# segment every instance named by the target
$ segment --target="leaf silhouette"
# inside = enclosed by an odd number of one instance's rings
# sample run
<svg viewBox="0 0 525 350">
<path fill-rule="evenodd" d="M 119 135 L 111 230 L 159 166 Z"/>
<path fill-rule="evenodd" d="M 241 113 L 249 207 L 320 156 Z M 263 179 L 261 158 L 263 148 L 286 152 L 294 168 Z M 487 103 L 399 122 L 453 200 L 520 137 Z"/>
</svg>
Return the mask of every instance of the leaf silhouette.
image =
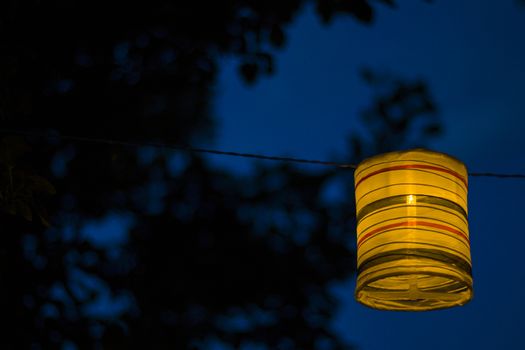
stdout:
<svg viewBox="0 0 525 350">
<path fill-rule="evenodd" d="M 15 201 L 16 214 L 21 215 L 21 216 L 28 221 L 32 221 L 32 217 L 33 217 L 31 209 L 28 203 L 21 199 L 19 199 Z"/>
<path fill-rule="evenodd" d="M 36 192 L 42 192 L 47 194 L 52 195 L 56 194 L 56 190 L 55 188 L 49 181 L 42 177 L 37 175 L 29 175 L 27 178 L 30 189 Z"/>
<path fill-rule="evenodd" d="M 0 161 L 7 165 L 13 165 L 18 158 L 31 150 L 30 146 L 19 136 L 7 136 L 2 139 L 1 144 Z"/>
</svg>

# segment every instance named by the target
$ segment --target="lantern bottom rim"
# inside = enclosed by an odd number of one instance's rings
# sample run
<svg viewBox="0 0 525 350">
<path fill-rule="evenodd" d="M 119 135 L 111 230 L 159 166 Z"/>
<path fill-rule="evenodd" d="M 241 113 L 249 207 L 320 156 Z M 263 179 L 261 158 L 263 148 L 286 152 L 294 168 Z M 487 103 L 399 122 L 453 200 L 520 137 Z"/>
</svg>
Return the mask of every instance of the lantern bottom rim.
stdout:
<svg viewBox="0 0 525 350">
<path fill-rule="evenodd" d="M 384 310 L 405 311 L 426 311 L 464 305 L 472 299 L 473 293 L 471 276 L 458 269 L 444 268 L 433 266 L 414 268 L 410 267 L 397 266 L 373 272 L 369 272 L 358 277 L 355 297 L 358 302 L 372 308 Z"/>
</svg>

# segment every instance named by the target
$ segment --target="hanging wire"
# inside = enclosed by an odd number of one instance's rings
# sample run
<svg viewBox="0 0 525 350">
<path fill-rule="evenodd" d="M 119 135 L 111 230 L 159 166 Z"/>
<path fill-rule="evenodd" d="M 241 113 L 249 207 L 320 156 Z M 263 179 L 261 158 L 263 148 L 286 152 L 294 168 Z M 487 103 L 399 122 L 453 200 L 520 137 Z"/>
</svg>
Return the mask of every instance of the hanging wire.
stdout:
<svg viewBox="0 0 525 350">
<path fill-rule="evenodd" d="M 171 144 L 159 142 L 141 141 L 127 141 L 89 137 L 66 135 L 52 133 L 48 134 L 8 129 L 0 129 L 0 133 L 14 134 L 22 136 L 77 141 L 90 143 L 94 143 L 135 147 L 150 147 L 167 149 L 180 150 L 192 153 L 203 153 L 247 158 L 287 162 L 303 163 L 354 169 L 357 165 L 343 163 L 301 158 L 273 156 L 232 151 L 227 151 L 211 149 L 197 148 L 189 145 Z"/>
<path fill-rule="evenodd" d="M 501 173 L 481 172 L 469 172 L 469 176 L 478 177 L 486 177 L 505 178 L 525 178 L 525 174 L 517 174 L 519 173 L 511 174 Z"/>
<path fill-rule="evenodd" d="M 192 153 L 202 153 L 229 156 L 274 161 L 298 163 L 311 164 L 351 169 L 356 169 L 357 165 L 338 162 L 290 157 L 274 156 L 233 151 L 227 151 L 203 148 L 197 148 L 190 145 L 171 144 L 159 142 L 137 141 L 127 141 L 90 137 L 67 135 L 51 133 L 32 132 L 28 131 L 0 128 L 0 133 L 20 135 L 21 136 L 34 137 L 75 141 L 90 143 L 117 145 L 131 147 L 150 147 L 167 149 L 180 150 Z M 476 177 L 513 178 L 518 178 L 525 179 L 525 174 L 517 173 L 510 174 L 506 173 L 482 172 L 469 172 L 469 176 Z"/>
</svg>

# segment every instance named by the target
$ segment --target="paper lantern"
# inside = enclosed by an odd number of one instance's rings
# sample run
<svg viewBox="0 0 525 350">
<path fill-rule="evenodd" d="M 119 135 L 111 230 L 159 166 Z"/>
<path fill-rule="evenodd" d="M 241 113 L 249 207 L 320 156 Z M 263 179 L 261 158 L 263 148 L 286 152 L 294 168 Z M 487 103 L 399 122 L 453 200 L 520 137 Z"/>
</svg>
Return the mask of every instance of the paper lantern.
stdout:
<svg viewBox="0 0 525 350">
<path fill-rule="evenodd" d="M 470 248 L 467 216 L 468 212 L 467 203 L 468 175 L 465 165 L 456 159 L 445 154 L 419 149 L 407 151 L 387 153 L 370 158 L 359 164 L 355 172 L 355 189 L 357 220 L 357 257 L 358 275 L 355 296 L 360 303 L 377 309 L 415 311 L 445 308 L 465 304 L 473 297 Z"/>
</svg>

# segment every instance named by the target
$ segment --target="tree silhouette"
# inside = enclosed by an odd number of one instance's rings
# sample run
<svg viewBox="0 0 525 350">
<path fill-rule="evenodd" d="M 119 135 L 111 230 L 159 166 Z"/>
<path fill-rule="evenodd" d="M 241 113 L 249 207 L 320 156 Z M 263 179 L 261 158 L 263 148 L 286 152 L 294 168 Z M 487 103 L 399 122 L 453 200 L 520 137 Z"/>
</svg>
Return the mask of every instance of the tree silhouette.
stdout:
<svg viewBox="0 0 525 350">
<path fill-rule="evenodd" d="M 333 282 L 350 277 L 355 270 L 353 239 L 355 222 L 351 171 L 326 170 L 314 173 L 287 165 L 271 166 L 259 164 L 254 176 L 245 178 L 212 168 L 202 157 L 182 153 L 27 136 L 3 138 L 0 155 L 0 220 L 3 234 L 0 252 L 0 297 L 3 312 L 0 318 L 7 334 L 0 339 L 3 348 L 59 348 L 68 344 L 77 348 L 207 348 L 219 344 L 235 348 L 263 347 L 270 349 L 344 349 L 349 347 L 329 328 L 337 303 L 328 289 Z M 249 84 L 274 70 L 273 50 L 286 44 L 285 28 L 302 6 L 304 1 L 155 1 L 139 4 L 122 1 L 69 1 L 37 2 L 7 1 L 0 5 L 0 46 L 0 116 L 3 127 L 46 133 L 183 144 L 209 141 L 213 131 L 212 93 L 220 55 L 234 55 L 240 58 L 239 73 Z M 352 135 L 346 160 L 352 162 L 376 152 L 418 144 L 419 138 L 439 133 L 434 106 L 423 83 L 397 80 L 364 71 L 363 77 L 378 93 L 376 101 L 363 114 L 370 136 Z M 328 22 L 337 14 L 348 14 L 367 24 L 373 19 L 373 9 L 366 0 L 317 1 L 319 17 Z M 126 237 L 111 243 L 99 243 L 85 235 L 85 227 L 110 218 L 120 218 Z M 325 195 L 332 185 L 345 194 L 344 200 L 332 201 Z"/>
</svg>

